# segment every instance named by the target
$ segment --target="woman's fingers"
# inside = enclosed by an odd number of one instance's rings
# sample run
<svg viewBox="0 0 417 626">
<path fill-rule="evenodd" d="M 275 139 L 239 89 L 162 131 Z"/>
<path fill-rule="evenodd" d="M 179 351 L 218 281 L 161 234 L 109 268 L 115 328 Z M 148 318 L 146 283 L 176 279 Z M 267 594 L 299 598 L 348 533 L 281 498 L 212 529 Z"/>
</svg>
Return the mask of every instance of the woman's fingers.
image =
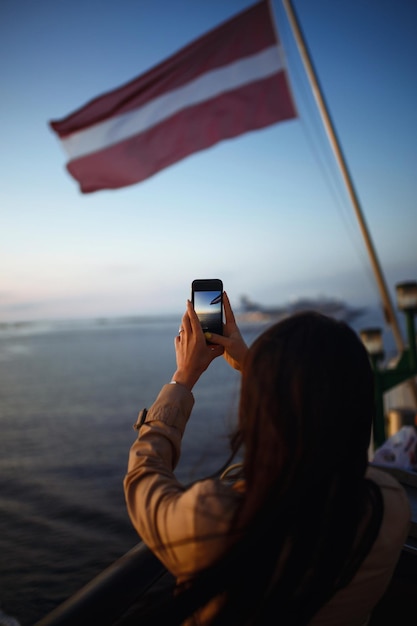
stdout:
<svg viewBox="0 0 417 626">
<path fill-rule="evenodd" d="M 205 332 L 204 335 L 207 340 L 214 344 L 225 346 L 228 344 L 228 338 L 222 335 L 214 334 L 216 333 Z"/>
<path fill-rule="evenodd" d="M 201 327 L 200 322 L 192 304 L 190 300 L 187 300 L 187 307 L 185 315 L 187 315 L 189 322 L 190 325 L 193 331 L 201 331 Z"/>
<path fill-rule="evenodd" d="M 235 323 L 235 317 L 232 309 L 230 303 L 228 296 L 226 292 L 224 292 L 223 297 L 223 303 L 225 315 L 225 318 L 226 324 Z"/>
<path fill-rule="evenodd" d="M 191 327 L 191 322 L 188 307 L 188 305 L 185 312 L 184 311 L 183 320 L 183 325 L 186 325 L 183 327 L 185 327 L 189 330 Z"/>
</svg>

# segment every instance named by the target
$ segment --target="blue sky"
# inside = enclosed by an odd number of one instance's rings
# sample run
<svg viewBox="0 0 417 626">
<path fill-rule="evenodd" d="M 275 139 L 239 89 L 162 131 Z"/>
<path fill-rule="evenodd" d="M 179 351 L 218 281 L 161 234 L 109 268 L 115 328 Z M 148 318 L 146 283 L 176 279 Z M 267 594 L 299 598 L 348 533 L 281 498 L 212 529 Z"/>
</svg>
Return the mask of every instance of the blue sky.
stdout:
<svg viewBox="0 0 417 626">
<path fill-rule="evenodd" d="M 64 117 L 89 100 L 136 77 L 200 35 L 253 3 L 242 0 L 60 0 L 2 0 L 0 7 L 0 129 L 1 133 L 0 238 L 0 321 L 9 321 L 175 313 L 182 313 L 193 278 L 221 278 L 235 306 L 243 294 L 266 305 L 283 304 L 296 298 L 322 296 L 342 298 L 352 305 L 378 303 L 379 295 L 359 226 L 334 161 L 282 3 L 272 0 L 276 23 L 287 56 L 290 78 L 300 117 L 220 144 L 186 159 L 139 184 L 119 190 L 82 195 L 65 169 L 65 154 L 47 122 Z M 294 4 L 391 293 L 396 282 L 417 279 L 417 37 L 417 3 L 413 0 L 294 0 Z"/>
</svg>

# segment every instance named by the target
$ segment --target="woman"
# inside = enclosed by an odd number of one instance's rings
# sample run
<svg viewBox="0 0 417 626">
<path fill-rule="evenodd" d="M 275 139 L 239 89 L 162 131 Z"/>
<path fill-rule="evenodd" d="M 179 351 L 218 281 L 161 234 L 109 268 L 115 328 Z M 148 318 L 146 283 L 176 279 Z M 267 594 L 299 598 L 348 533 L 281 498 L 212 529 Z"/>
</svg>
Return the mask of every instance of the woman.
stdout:
<svg viewBox="0 0 417 626">
<path fill-rule="evenodd" d="M 166 618 L 169 624 L 181 623 L 237 626 L 255 624 L 357 626 L 366 624 L 372 611 L 388 585 L 408 532 L 411 512 L 405 492 L 395 479 L 367 463 L 374 407 L 373 376 L 366 351 L 355 333 L 345 324 L 313 312 L 299 313 L 268 328 L 247 348 L 225 292 L 224 297 L 225 322 L 224 334 L 205 337 L 189 300 L 175 344 L 177 365 L 171 383 L 164 386 L 148 413 L 141 415 L 136 442 L 132 445 L 124 488 L 129 516 L 139 535 L 177 580 L 177 590 L 171 606 L 150 621 L 156 623 Z M 180 455 L 181 439 L 193 406 L 192 388 L 212 361 L 222 354 L 232 367 L 242 372 L 237 433 L 232 440 L 234 454 L 240 448 L 244 458 L 239 472 L 199 481 L 187 487 L 179 483 L 173 472 Z"/>
</svg>

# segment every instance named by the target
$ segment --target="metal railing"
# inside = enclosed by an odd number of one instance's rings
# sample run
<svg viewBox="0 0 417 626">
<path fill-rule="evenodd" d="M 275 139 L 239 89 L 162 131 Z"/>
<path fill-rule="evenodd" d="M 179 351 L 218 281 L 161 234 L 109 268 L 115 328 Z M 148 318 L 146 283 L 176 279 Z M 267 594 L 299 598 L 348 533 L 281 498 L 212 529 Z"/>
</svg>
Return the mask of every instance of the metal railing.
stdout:
<svg viewBox="0 0 417 626">
<path fill-rule="evenodd" d="M 146 596 L 147 592 L 168 574 L 161 562 L 154 556 L 144 544 L 140 543 L 103 571 L 86 585 L 39 621 L 33 626 L 111 626 L 127 612 L 129 608 Z"/>
</svg>

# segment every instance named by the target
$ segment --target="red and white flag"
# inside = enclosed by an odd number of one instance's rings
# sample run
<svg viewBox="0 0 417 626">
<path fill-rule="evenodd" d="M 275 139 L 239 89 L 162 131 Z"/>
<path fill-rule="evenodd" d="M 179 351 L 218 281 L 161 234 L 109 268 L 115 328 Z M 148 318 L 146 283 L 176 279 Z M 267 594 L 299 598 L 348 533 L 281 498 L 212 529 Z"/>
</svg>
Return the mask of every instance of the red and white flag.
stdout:
<svg viewBox="0 0 417 626">
<path fill-rule="evenodd" d="M 86 193 L 104 189 L 114 189 L 140 182 L 172 164 L 195 152 L 205 149 L 223 140 L 282 121 L 297 117 L 286 73 L 284 57 L 273 24 L 269 3 L 263 0 L 240 13 L 191 43 L 149 71 L 117 89 L 99 96 L 64 119 L 50 122 L 50 126 L 58 135 L 69 158 L 66 168 L 79 183 L 82 192 Z"/>
</svg>

